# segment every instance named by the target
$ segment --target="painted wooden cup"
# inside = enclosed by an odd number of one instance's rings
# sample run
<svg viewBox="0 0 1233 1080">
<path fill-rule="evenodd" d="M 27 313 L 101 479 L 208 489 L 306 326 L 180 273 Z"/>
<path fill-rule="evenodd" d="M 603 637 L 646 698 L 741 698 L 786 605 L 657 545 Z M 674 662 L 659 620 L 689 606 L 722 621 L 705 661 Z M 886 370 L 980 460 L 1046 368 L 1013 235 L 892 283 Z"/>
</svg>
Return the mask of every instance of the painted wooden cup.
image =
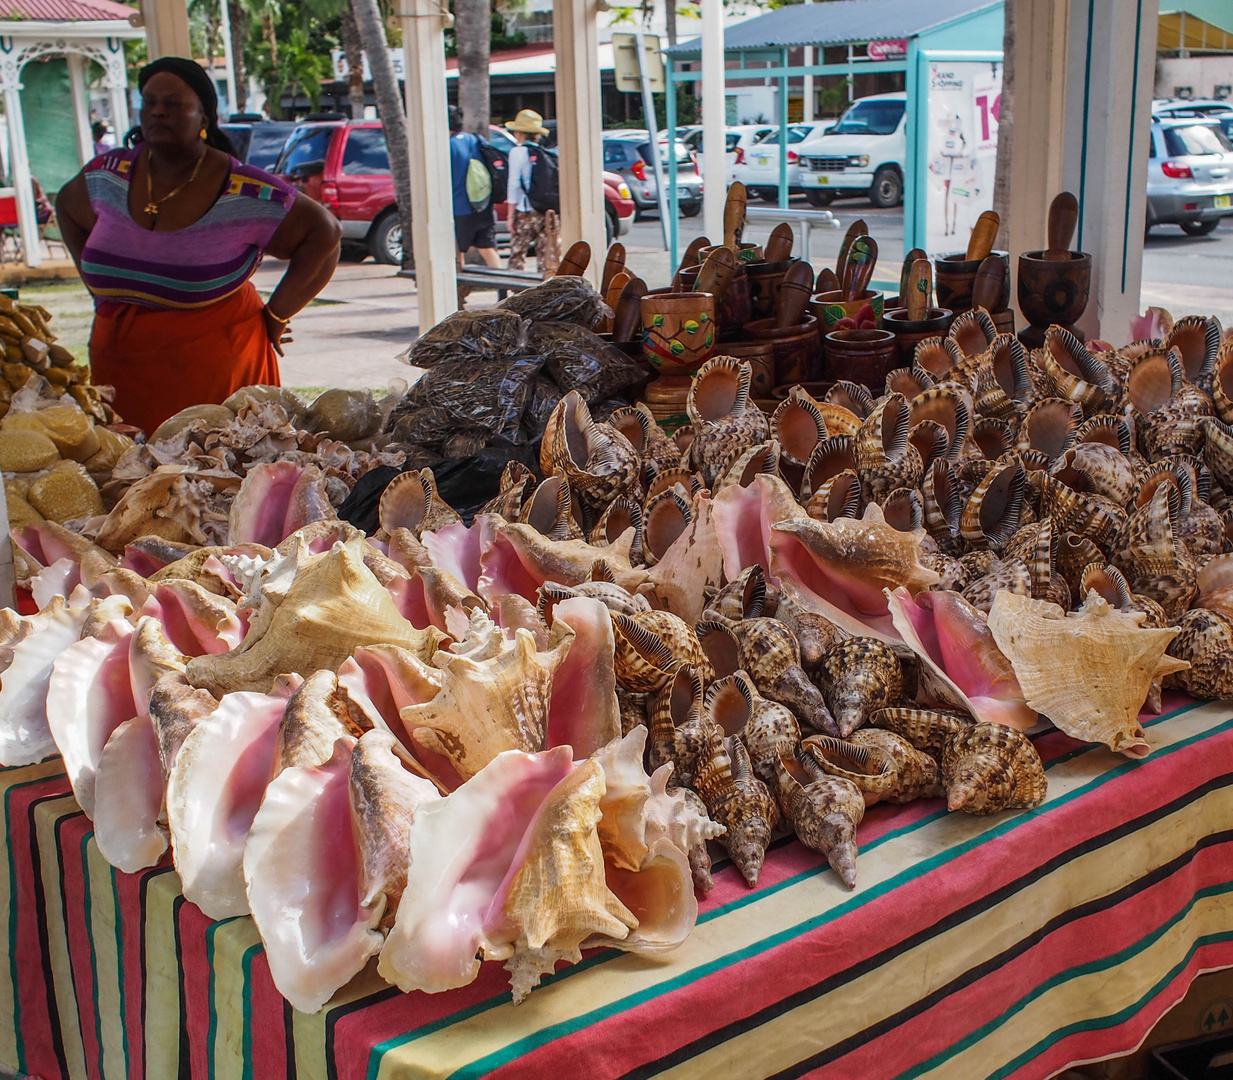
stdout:
<svg viewBox="0 0 1233 1080">
<path fill-rule="evenodd" d="M 845 380 L 866 386 L 876 393 L 880 393 L 891 370 L 900 365 L 899 345 L 894 334 L 886 330 L 863 330 L 841 329 L 826 334 L 824 340 L 826 378 L 834 381 Z"/>
<path fill-rule="evenodd" d="M 640 301 L 643 325 L 643 354 L 648 363 L 663 374 L 686 375 L 694 373 L 714 352 L 717 334 L 714 295 L 706 292 L 667 293 L 644 295 Z"/>
<path fill-rule="evenodd" d="M 820 292 L 815 293 L 808 308 L 820 321 L 823 333 L 832 330 L 837 322 L 845 317 L 854 319 L 867 304 L 873 309 L 875 327 L 881 329 L 883 324 L 885 296 L 883 292 L 876 290 L 865 290 L 857 300 L 843 300 L 841 291 Z"/>
<path fill-rule="evenodd" d="M 1065 260 L 1050 260 L 1043 258 L 1043 250 L 1022 253 L 1018 260 L 1018 305 L 1023 314 L 1032 325 L 1043 328 L 1053 324 L 1068 326 L 1080 319 L 1088 304 L 1091 279 L 1092 261 L 1090 254 L 1071 251 Z"/>
</svg>

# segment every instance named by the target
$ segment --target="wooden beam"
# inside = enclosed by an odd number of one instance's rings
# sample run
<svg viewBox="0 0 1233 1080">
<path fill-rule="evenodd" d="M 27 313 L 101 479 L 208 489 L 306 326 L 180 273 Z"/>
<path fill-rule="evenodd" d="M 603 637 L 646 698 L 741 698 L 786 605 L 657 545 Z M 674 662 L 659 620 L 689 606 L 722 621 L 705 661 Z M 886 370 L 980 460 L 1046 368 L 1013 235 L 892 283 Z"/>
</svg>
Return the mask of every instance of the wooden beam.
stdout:
<svg viewBox="0 0 1233 1080">
<path fill-rule="evenodd" d="M 148 54 L 150 61 L 165 56 L 192 57 L 188 23 L 186 0 L 140 0 L 141 15 L 146 34 Z"/>
<path fill-rule="evenodd" d="M 605 244 L 602 143 L 600 137 L 602 122 L 596 0 L 557 0 L 553 5 L 553 29 L 557 64 L 555 76 L 557 111 L 557 134 L 560 168 L 561 241 L 563 250 L 579 239 L 589 242 L 593 253 L 586 276 L 598 285 Z"/>
</svg>

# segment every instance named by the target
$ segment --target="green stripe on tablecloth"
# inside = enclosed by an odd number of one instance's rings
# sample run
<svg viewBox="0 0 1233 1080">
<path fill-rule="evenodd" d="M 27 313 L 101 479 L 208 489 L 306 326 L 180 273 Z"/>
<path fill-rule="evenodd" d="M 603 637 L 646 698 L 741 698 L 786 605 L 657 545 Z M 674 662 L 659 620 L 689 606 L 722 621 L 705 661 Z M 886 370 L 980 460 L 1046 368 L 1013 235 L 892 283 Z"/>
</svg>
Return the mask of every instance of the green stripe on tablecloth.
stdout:
<svg viewBox="0 0 1233 1080">
<path fill-rule="evenodd" d="M 552 1023 L 465 1065 L 450 1075 L 462 1080 L 481 1076 L 554 1040 L 675 991 L 836 920 L 863 903 L 897 889 L 911 879 L 936 870 L 986 842 L 1008 834 L 1030 820 L 1068 803 L 1142 765 L 1144 761 L 1128 759 L 1076 786 L 1074 790 L 1033 810 L 1014 814 L 931 857 L 911 865 L 869 889 L 861 891 L 827 911 L 752 944 L 588 1012 Z M 368 1075 L 373 1079 L 380 1073 L 381 1058 L 394 1049 L 504 1003 L 505 997 L 492 999 L 432 1025 L 377 1044 L 370 1057 Z M 824 863 L 783 882 L 727 905 L 720 911 L 729 913 L 775 894 L 787 887 L 828 871 Z M 1148 761 L 1157 760 L 1204 738 L 1233 727 L 1232 719 L 1154 751 Z M 1186 706 L 1152 722 L 1153 726 L 1191 711 L 1198 706 Z M 898 837 L 918 830 L 928 823 L 927 819 L 894 831 Z M 893 837 L 889 834 L 869 847 L 879 847 Z M 604 954 L 604 960 L 618 959 L 620 954 Z M 572 969 L 568 969 L 555 978 L 568 977 Z M 1102 748 L 1086 747 L 1079 754 Z"/>
<path fill-rule="evenodd" d="M 259 942 L 245 950 L 242 956 L 241 967 L 244 982 L 243 999 L 242 1061 L 243 1064 L 242 1080 L 253 1080 L 252 1035 L 252 962 L 254 957 L 263 951 L 263 946 Z"/>
<path fill-rule="evenodd" d="M 122 1042 L 127 1077 L 131 1077 L 133 1073 L 128 1033 L 125 975 L 121 905 L 115 878 L 120 871 L 108 865 L 111 875 L 115 920 L 114 932 L 116 951 L 117 980 L 119 994 L 119 1012 Z"/>
<path fill-rule="evenodd" d="M 93 945 L 92 898 L 89 876 L 87 846 L 94 833 L 88 829 L 82 836 L 80 843 L 80 854 L 82 874 L 84 921 L 91 938 L 90 953 L 89 957 L 92 982 L 92 1006 L 99 1057 L 98 1067 L 101 1076 L 107 1077 L 99 1003 L 99 982 Z"/>
<path fill-rule="evenodd" d="M 1187 917 L 1201 899 L 1233 893 L 1233 882 L 1223 882 L 1197 891 L 1184 907 L 1145 936 L 1118 952 L 1059 972 L 1024 995 L 997 1017 L 952 1043 L 943 1051 L 898 1075 L 900 1080 L 914 1080 L 979 1042 L 1024 1009 L 1032 1002 L 1063 983 L 1092 973 L 1117 967 L 1159 941 L 1171 929 Z M 994 1080 L 1012 1073 L 1025 1061 L 1031 1060 L 1053 1043 L 1054 1039 L 1045 1041 L 989 1077 Z M 1208 940 L 1212 943 L 1233 939 L 1233 931 L 1201 938 L 1187 953 L 1186 963 L 1200 944 Z M 1067 1027 L 1076 1031 L 1110 1025 L 1101 1018 L 1075 1022 Z M 1115 1015 L 1121 1017 L 1113 1023 L 1122 1022 L 1159 991 L 1159 984 L 1134 1007 Z M 1177 975 L 1178 967 L 1162 985 Z"/>
</svg>

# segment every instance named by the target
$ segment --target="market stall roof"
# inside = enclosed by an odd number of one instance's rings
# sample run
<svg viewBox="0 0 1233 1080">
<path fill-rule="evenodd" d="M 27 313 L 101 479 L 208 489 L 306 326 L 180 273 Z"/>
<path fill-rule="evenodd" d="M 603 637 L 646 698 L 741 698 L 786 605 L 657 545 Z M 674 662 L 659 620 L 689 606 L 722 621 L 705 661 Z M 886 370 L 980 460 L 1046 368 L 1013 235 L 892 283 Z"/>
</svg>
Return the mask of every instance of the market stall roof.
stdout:
<svg viewBox="0 0 1233 1080">
<path fill-rule="evenodd" d="M 68 22 L 128 20 L 135 12 L 135 8 L 110 0 L 0 0 L 0 18 L 8 20 L 27 20 L 45 22 Z"/>
<path fill-rule="evenodd" d="M 1186 11 L 1173 10 L 1160 12 L 1158 23 L 1157 52 L 1226 53 L 1233 52 L 1233 34 Z"/>
<path fill-rule="evenodd" d="M 877 40 L 897 40 L 915 37 L 977 12 L 999 6 L 1002 0 L 937 0 L 925 5 L 919 0 L 834 0 L 824 4 L 795 4 L 726 28 L 724 42 L 726 52 L 768 48 L 840 45 Z M 700 54 L 700 37 L 665 50 L 675 59 L 688 59 Z"/>
<path fill-rule="evenodd" d="M 557 66 L 557 57 L 553 46 L 548 44 L 528 46 L 491 53 L 489 72 L 492 77 L 533 74 L 554 74 Z M 599 70 L 612 70 L 614 65 L 612 43 L 599 43 L 598 48 Z M 446 79 L 458 78 L 457 58 L 447 58 L 446 63 Z"/>
</svg>

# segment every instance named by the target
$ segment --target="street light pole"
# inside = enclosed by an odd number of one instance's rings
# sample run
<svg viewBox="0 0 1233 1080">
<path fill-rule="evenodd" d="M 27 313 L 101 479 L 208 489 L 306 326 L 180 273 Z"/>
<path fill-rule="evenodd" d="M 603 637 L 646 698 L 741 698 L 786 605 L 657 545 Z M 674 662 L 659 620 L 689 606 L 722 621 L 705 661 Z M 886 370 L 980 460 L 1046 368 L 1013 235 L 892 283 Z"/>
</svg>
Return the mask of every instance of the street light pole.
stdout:
<svg viewBox="0 0 1233 1080">
<path fill-rule="evenodd" d="M 667 184 L 675 182 L 675 176 L 669 177 L 666 169 L 662 171 L 658 145 L 657 117 L 655 112 L 646 58 L 644 30 L 641 21 L 636 20 L 634 34 L 644 113 L 648 130 L 652 171 L 656 179 L 657 199 L 660 214 L 661 232 L 665 249 L 669 248 L 669 224 Z M 667 137 L 674 140 L 674 132 L 670 130 Z"/>
</svg>

